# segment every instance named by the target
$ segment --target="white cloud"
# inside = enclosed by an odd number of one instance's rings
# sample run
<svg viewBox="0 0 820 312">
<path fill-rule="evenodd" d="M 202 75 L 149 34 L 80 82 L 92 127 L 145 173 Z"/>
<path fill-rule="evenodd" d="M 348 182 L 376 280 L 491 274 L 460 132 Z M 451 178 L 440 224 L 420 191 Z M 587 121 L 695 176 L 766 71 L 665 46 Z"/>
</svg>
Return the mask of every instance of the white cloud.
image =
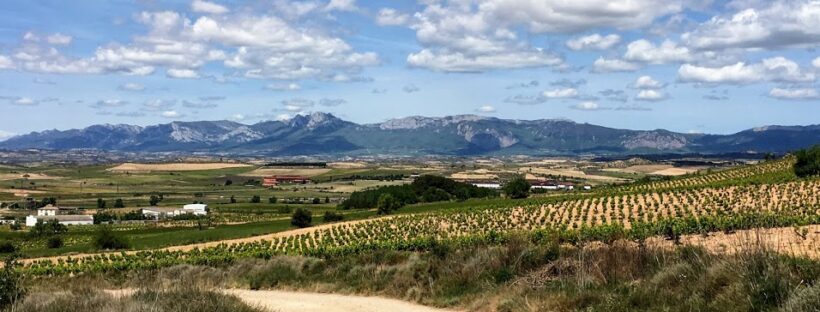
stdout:
<svg viewBox="0 0 820 312">
<path fill-rule="evenodd" d="M 11 132 L 2 130 L 0 130 L 0 141 L 4 141 L 16 136 L 16 133 Z"/>
<path fill-rule="evenodd" d="M 126 83 L 119 86 L 120 91 L 121 90 L 132 91 L 141 91 L 145 90 L 145 86 L 137 83 Z"/>
<path fill-rule="evenodd" d="M 265 89 L 269 90 L 278 91 L 296 91 L 301 89 L 300 85 L 296 83 L 272 83 L 274 84 L 269 84 L 265 86 Z"/>
<path fill-rule="evenodd" d="M 305 110 L 314 106 L 315 102 L 312 100 L 300 98 L 295 98 L 293 99 L 283 100 L 282 103 L 284 110 L 291 112 L 301 112 Z"/>
<path fill-rule="evenodd" d="M 773 48 L 791 46 L 809 46 L 820 43 L 820 1 L 812 0 L 794 0 L 790 1 L 764 1 L 745 3 L 744 9 L 729 16 L 716 16 L 698 26 L 695 30 L 685 33 L 680 37 L 690 46 L 699 49 L 717 50 L 728 48 Z"/>
<path fill-rule="evenodd" d="M 820 95 L 816 89 L 806 88 L 788 89 L 778 88 L 774 88 L 769 91 L 769 96 L 775 98 L 789 100 L 807 100 L 816 99 L 820 98 Z"/>
<path fill-rule="evenodd" d="M 656 45 L 644 39 L 640 39 L 632 42 L 627 46 L 627 50 L 624 55 L 624 59 L 630 61 L 641 62 L 653 64 L 660 64 L 689 61 L 693 59 L 689 49 L 678 45 L 674 42 L 667 40 L 656 46 Z"/>
<path fill-rule="evenodd" d="M 318 101 L 318 104 L 323 106 L 330 107 L 342 105 L 347 103 L 347 101 L 343 99 L 333 99 L 323 98 Z"/>
<path fill-rule="evenodd" d="M 200 78 L 199 74 L 195 71 L 190 69 L 179 69 L 171 68 L 166 71 L 167 76 L 172 78 L 191 79 Z"/>
<path fill-rule="evenodd" d="M 46 37 L 46 41 L 49 43 L 53 45 L 68 45 L 72 42 L 73 38 L 71 36 L 65 35 L 59 33 L 55 33 Z"/>
<path fill-rule="evenodd" d="M 760 63 L 748 64 L 741 62 L 732 65 L 728 65 L 720 67 L 703 67 L 689 64 L 685 64 L 680 67 L 678 73 L 679 80 L 690 82 L 715 83 L 750 83 L 764 81 L 789 82 L 810 82 L 816 79 L 814 74 L 801 69 L 798 64 L 783 57 L 773 57 L 765 59 Z"/>
<path fill-rule="evenodd" d="M 14 101 L 14 104 L 18 105 L 29 106 L 37 104 L 33 99 L 26 97 L 22 97 Z"/>
<path fill-rule="evenodd" d="M 331 0 L 325 7 L 325 11 L 331 11 L 335 10 L 340 11 L 354 11 L 358 10 L 356 5 L 355 0 Z"/>
<path fill-rule="evenodd" d="M 570 107 L 570 108 L 579 110 L 590 111 L 598 110 L 603 109 L 598 104 L 598 103 L 591 101 L 583 101 L 585 102 L 580 102 L 575 105 L 571 106 Z"/>
<path fill-rule="evenodd" d="M 110 99 L 108 100 L 100 100 L 90 105 L 92 106 L 90 107 L 97 108 L 116 107 L 120 107 L 125 105 L 129 103 L 127 102 L 122 100 L 116 99 Z"/>
<path fill-rule="evenodd" d="M 639 77 L 634 84 L 634 87 L 640 89 L 656 89 L 663 88 L 664 84 L 654 79 L 650 76 L 645 75 L 640 77 Z"/>
<path fill-rule="evenodd" d="M 558 89 L 546 91 L 542 92 L 542 96 L 546 98 L 576 98 L 580 95 L 576 88 L 565 88 L 563 89 Z"/>
<path fill-rule="evenodd" d="M 593 64 L 593 72 L 629 72 L 638 70 L 641 67 L 637 64 L 618 59 L 604 59 L 603 57 L 599 57 Z"/>
<path fill-rule="evenodd" d="M 636 98 L 637 100 L 646 101 L 659 101 L 663 100 L 667 98 L 667 96 L 664 92 L 657 90 L 653 90 L 649 89 L 651 90 L 642 90 L 637 94 Z"/>
<path fill-rule="evenodd" d="M 496 110 L 493 106 L 489 105 L 483 105 L 477 109 L 478 112 L 485 113 L 492 113 L 496 112 Z"/>
<path fill-rule="evenodd" d="M 165 111 L 161 113 L 161 116 L 165 118 L 180 118 L 184 117 L 184 115 L 178 112 L 173 110 L 168 110 L 170 111 Z"/>
<path fill-rule="evenodd" d="M 211 2 L 199 0 L 194 0 L 191 4 L 191 9 L 195 12 L 213 14 L 224 14 L 230 11 L 224 6 Z"/>
<path fill-rule="evenodd" d="M 815 58 L 812 62 L 812 65 L 816 68 L 820 69 L 820 57 Z M 2 63 L 1 61 L 0 63 Z"/>
<path fill-rule="evenodd" d="M 6 56 L 0 55 L 0 69 L 12 69 L 15 67 L 13 62 L 12 59 Z"/>
<path fill-rule="evenodd" d="M 522 105 L 532 105 L 544 103 L 547 99 L 542 96 L 531 96 L 523 95 L 519 94 L 514 96 L 508 97 L 504 102 L 508 103 L 512 103 Z"/>
<path fill-rule="evenodd" d="M 170 111 L 171 108 L 176 105 L 176 100 L 163 100 L 157 99 L 155 100 L 150 100 L 143 103 L 143 110 L 156 112 L 159 111 L 166 111 L 164 112 Z"/>
<path fill-rule="evenodd" d="M 376 18 L 376 24 L 383 26 L 396 26 L 407 25 L 410 20 L 410 16 L 407 14 L 401 13 L 394 9 L 390 8 L 381 8 Z"/>
<path fill-rule="evenodd" d="M 610 48 L 614 46 L 619 43 L 621 39 L 619 35 L 615 34 L 611 34 L 604 36 L 596 33 L 591 35 L 584 36 L 568 40 L 566 44 L 570 49 L 575 50 L 584 50 L 588 49 L 597 50 L 605 50 Z"/>
<path fill-rule="evenodd" d="M 489 70 L 506 69 L 514 69 L 532 67 L 554 66 L 562 64 L 563 60 L 559 57 L 539 50 L 525 51 L 508 51 L 505 53 L 481 55 L 477 55 L 473 56 L 459 52 L 452 52 L 442 51 L 436 52 L 426 49 L 416 53 L 410 54 L 407 59 L 408 63 L 413 66 L 426 68 L 437 71 L 448 72 L 481 72 Z"/>
<path fill-rule="evenodd" d="M 227 119 L 234 121 L 241 121 L 245 119 L 245 116 L 242 114 L 233 114 Z"/>
</svg>

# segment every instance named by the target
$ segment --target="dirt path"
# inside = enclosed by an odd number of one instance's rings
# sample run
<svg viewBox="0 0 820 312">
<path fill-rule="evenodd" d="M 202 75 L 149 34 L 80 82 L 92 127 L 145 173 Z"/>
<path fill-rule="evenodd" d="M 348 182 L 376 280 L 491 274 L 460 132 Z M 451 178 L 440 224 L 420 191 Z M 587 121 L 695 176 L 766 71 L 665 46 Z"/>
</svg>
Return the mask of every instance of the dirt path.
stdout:
<svg viewBox="0 0 820 312">
<path fill-rule="evenodd" d="M 261 291 L 234 289 L 224 291 L 228 294 L 234 295 L 250 305 L 260 307 L 268 311 L 291 312 L 378 312 L 382 311 L 401 312 L 439 312 L 454 311 L 428 307 L 399 300 L 376 297 L 351 296 L 334 294 L 308 293 L 283 291 Z"/>
</svg>

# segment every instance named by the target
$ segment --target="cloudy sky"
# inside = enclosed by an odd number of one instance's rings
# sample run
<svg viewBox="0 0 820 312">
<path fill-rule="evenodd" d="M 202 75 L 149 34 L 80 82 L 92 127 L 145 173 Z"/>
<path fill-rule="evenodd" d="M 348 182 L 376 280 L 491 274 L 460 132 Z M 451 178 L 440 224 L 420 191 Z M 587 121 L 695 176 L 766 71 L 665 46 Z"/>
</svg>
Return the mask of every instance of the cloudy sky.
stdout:
<svg viewBox="0 0 820 312">
<path fill-rule="evenodd" d="M 621 128 L 644 129 L 662 128 L 684 132 L 729 133 L 764 124 L 820 124 L 820 50 L 820 1 L 600 0 L 420 0 L 190 1 L 113 0 L 109 1 L 3 0 L 0 7 L 0 137 L 37 130 L 77 128 L 97 123 L 157 124 L 174 120 L 232 120 L 249 123 L 318 111 L 329 112 L 348 120 L 365 123 L 412 115 L 435 116 L 473 114 L 519 119 L 562 118 Z"/>
</svg>

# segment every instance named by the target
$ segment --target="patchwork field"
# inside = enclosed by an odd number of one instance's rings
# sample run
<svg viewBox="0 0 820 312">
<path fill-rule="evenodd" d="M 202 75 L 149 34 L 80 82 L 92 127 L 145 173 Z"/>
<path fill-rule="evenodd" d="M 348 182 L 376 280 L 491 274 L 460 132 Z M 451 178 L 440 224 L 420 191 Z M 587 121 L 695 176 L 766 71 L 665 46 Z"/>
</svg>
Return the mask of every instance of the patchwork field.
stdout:
<svg viewBox="0 0 820 312">
<path fill-rule="evenodd" d="M 331 171 L 331 169 L 325 168 L 260 168 L 244 173 L 240 174 L 241 176 L 256 177 L 263 177 L 275 175 L 298 175 L 303 176 L 312 177 L 320 175 L 327 173 Z"/>
</svg>

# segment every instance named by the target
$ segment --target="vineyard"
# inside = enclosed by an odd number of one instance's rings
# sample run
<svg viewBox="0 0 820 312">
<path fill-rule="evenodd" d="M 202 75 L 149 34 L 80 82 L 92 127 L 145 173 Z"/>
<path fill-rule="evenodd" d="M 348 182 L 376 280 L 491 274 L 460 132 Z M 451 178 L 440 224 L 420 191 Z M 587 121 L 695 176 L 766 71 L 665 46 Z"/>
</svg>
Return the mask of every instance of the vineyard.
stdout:
<svg viewBox="0 0 820 312">
<path fill-rule="evenodd" d="M 376 249 L 424 250 L 441 243 L 457 244 L 501 240 L 512 232 L 542 233 L 547 232 L 557 233 L 566 244 L 592 240 L 607 241 L 624 238 L 639 240 L 658 235 L 673 237 L 684 234 L 712 232 L 764 227 L 779 227 L 820 223 L 820 180 L 806 180 L 774 184 L 752 184 L 712 188 L 686 188 L 677 190 L 627 193 L 618 195 L 595 195 L 585 198 L 556 201 L 547 203 L 530 200 L 526 205 L 511 207 L 507 205 L 470 207 L 445 212 L 397 216 L 349 224 L 343 224 L 277 237 L 271 241 L 260 241 L 219 246 L 188 251 L 142 251 L 134 253 L 111 254 L 72 259 L 46 260 L 29 264 L 23 269 L 33 275 L 47 275 L 88 272 L 103 272 L 136 269 L 152 269 L 181 263 L 211 265 L 229 264 L 240 258 L 267 258 L 279 254 L 295 254 L 319 256 L 330 256 Z"/>
<path fill-rule="evenodd" d="M 674 179 L 644 183 L 639 183 L 621 186 L 616 188 L 619 191 L 651 191 L 701 187 L 715 187 L 731 185 L 762 183 L 768 183 L 783 182 L 793 180 L 795 176 L 791 169 L 795 161 L 794 157 L 789 157 L 779 160 L 766 162 L 759 164 L 740 167 L 712 172 L 708 171 L 704 173 L 696 173 Z"/>
</svg>

